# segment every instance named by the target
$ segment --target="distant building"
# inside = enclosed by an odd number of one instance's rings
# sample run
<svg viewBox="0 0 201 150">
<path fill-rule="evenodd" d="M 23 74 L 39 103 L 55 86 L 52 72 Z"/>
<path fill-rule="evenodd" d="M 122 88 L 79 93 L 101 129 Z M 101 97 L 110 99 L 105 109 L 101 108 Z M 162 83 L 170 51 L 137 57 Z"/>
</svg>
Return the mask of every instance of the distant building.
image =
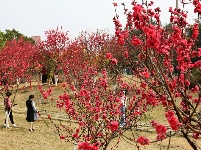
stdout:
<svg viewBox="0 0 201 150">
<path fill-rule="evenodd" d="M 41 43 L 41 37 L 39 36 L 31 36 L 31 37 L 35 42 L 37 45 L 40 41 Z"/>
</svg>

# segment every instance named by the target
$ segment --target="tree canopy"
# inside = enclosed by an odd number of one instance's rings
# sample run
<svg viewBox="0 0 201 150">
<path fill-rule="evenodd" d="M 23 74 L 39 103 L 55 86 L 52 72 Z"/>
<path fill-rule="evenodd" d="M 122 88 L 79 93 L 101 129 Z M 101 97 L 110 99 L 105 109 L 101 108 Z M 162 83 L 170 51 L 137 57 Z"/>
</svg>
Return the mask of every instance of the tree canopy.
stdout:
<svg viewBox="0 0 201 150">
<path fill-rule="evenodd" d="M 33 44 L 36 42 L 31 38 L 26 36 L 15 29 L 13 28 L 12 30 L 6 29 L 5 32 L 0 31 L 0 48 L 4 47 L 6 43 L 6 41 L 10 41 L 14 39 L 18 39 L 16 40 L 23 38 L 24 41 L 29 41 Z"/>
</svg>

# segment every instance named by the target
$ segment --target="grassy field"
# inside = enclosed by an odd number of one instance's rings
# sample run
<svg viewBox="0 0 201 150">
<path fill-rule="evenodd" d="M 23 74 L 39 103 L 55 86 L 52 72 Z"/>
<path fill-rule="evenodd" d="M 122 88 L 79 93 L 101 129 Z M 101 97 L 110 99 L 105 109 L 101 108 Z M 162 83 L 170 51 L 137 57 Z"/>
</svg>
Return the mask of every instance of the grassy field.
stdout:
<svg viewBox="0 0 201 150">
<path fill-rule="evenodd" d="M 0 105 L 0 118 L 1 122 L 0 133 L 0 150 L 37 150 L 73 150 L 74 146 L 71 144 L 60 140 L 59 136 L 54 132 L 54 128 L 52 124 L 48 123 L 52 128 L 47 127 L 47 125 L 41 118 L 34 123 L 36 131 L 32 132 L 28 131 L 29 127 L 29 123 L 25 120 L 26 116 L 26 109 L 25 102 L 30 94 L 35 94 L 35 99 L 36 105 L 38 110 L 47 110 L 47 112 L 63 113 L 53 106 L 55 102 L 40 101 L 41 96 L 37 90 L 37 83 L 33 83 L 33 89 L 31 90 L 26 89 L 19 92 L 16 96 L 15 102 L 18 104 L 14 107 L 13 114 L 15 122 L 18 127 L 16 128 L 5 129 L 3 126 L 5 116 L 4 115 L 3 104 L 3 100 L 1 100 Z M 169 149 L 172 150 L 188 150 L 192 149 L 186 141 L 186 140 L 179 136 L 175 136 L 170 139 L 169 138 L 161 142 L 148 145 L 144 147 L 140 147 L 140 149 L 153 150 L 161 149 L 162 150 L 168 148 L 168 143 L 171 142 Z M 158 108 L 154 110 L 147 114 L 143 117 L 143 121 L 141 123 L 149 122 L 156 119 L 160 123 L 166 123 L 166 121 L 162 110 L 163 108 L 159 106 Z M 133 150 L 138 149 L 134 143 L 128 143 L 126 139 L 122 137 L 120 141 L 119 145 L 115 150 Z M 143 129 L 141 130 L 135 131 L 135 135 L 144 135 L 150 139 L 156 139 L 156 134 L 150 130 Z M 55 97 L 61 92 L 60 87 L 62 89 L 61 84 L 57 87 L 53 87 L 53 94 Z M 117 139 L 113 139 L 115 140 L 109 145 L 108 150 L 116 143 Z M 129 131 L 124 134 L 126 135 L 130 135 L 132 131 Z M 201 146 L 201 140 L 196 143 Z M 58 119 L 53 121 L 56 123 L 59 123 Z M 49 86 L 45 85 L 45 89 Z"/>
</svg>

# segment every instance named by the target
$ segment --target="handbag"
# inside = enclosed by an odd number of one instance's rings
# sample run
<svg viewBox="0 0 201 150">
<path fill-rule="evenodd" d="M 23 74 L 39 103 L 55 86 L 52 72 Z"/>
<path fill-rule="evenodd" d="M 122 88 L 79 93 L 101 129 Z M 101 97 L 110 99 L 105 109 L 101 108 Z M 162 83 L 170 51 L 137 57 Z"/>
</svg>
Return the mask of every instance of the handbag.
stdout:
<svg viewBox="0 0 201 150">
<path fill-rule="evenodd" d="M 34 112 L 34 120 L 38 120 L 38 116 L 37 112 Z"/>
</svg>

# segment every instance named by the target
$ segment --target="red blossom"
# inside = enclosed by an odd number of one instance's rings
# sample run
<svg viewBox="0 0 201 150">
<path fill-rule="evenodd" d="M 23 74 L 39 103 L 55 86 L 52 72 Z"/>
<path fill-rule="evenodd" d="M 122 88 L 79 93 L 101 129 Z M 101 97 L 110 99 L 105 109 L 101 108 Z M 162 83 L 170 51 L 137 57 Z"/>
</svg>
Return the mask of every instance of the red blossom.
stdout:
<svg viewBox="0 0 201 150">
<path fill-rule="evenodd" d="M 158 140 L 162 140 L 165 139 L 166 136 L 165 135 L 167 131 L 167 127 L 158 123 L 155 121 L 151 121 L 152 128 L 153 126 L 156 130 L 157 135 L 156 139 Z"/>
<path fill-rule="evenodd" d="M 200 138 L 200 134 L 198 133 L 193 133 L 193 138 L 197 140 Z"/>
<path fill-rule="evenodd" d="M 169 111 L 165 113 L 165 115 L 169 123 L 171 128 L 173 129 L 171 130 L 177 131 L 181 125 L 182 125 L 174 115 L 174 112 L 171 110 L 169 110 Z"/>
<path fill-rule="evenodd" d="M 156 126 L 156 130 L 157 134 L 166 134 L 167 128 L 167 127 L 160 124 L 157 124 Z"/>
<path fill-rule="evenodd" d="M 122 100 L 120 98 L 116 98 L 116 102 L 118 103 Z"/>
<path fill-rule="evenodd" d="M 124 51 L 124 57 L 127 58 L 129 57 L 128 51 Z"/>
<path fill-rule="evenodd" d="M 141 136 L 139 138 L 138 136 L 137 142 L 141 144 L 142 145 L 149 145 L 149 139 L 145 137 Z"/>
<path fill-rule="evenodd" d="M 195 98 L 194 97 L 193 102 L 197 104 L 197 103 L 201 103 L 201 98 Z"/>
<path fill-rule="evenodd" d="M 117 3 L 114 2 L 113 4 L 114 6 L 118 6 Z"/>
<path fill-rule="evenodd" d="M 174 112 L 171 110 L 169 110 L 169 111 L 165 113 L 166 118 L 173 117 L 174 116 Z"/>
<path fill-rule="evenodd" d="M 160 141 L 166 138 L 167 137 L 163 134 L 158 134 L 156 138 L 156 140 Z"/>
<path fill-rule="evenodd" d="M 147 86 L 148 85 L 144 82 L 143 81 L 140 85 L 141 87 L 145 89 Z"/>
<path fill-rule="evenodd" d="M 156 126 L 158 123 L 156 121 L 152 120 L 151 123 L 152 127 L 156 127 Z"/>
<path fill-rule="evenodd" d="M 97 147 L 98 144 L 97 143 L 91 144 L 88 142 L 79 142 L 78 145 L 78 150 L 99 150 L 98 145 Z"/>
<path fill-rule="evenodd" d="M 106 77 L 107 75 L 106 68 L 103 68 L 102 71 L 103 76 Z"/>
<path fill-rule="evenodd" d="M 113 64 L 117 65 L 117 61 L 118 62 L 116 58 L 112 58 L 111 60 L 112 64 Z"/>
<path fill-rule="evenodd" d="M 140 53 L 138 56 L 139 60 L 145 60 L 146 58 L 146 56 L 145 55 Z"/>
<path fill-rule="evenodd" d="M 197 52 L 197 56 L 200 57 L 201 55 L 201 48 L 198 48 Z"/>
<path fill-rule="evenodd" d="M 155 3 L 152 1 L 150 1 L 148 5 L 149 6 L 151 6 Z"/>
<path fill-rule="evenodd" d="M 139 39 L 135 36 L 134 35 L 131 42 L 134 46 L 138 46 L 142 44 L 141 40 Z"/>
<path fill-rule="evenodd" d="M 111 59 L 112 58 L 112 54 L 111 53 L 107 53 L 106 56 L 107 59 Z"/>
<path fill-rule="evenodd" d="M 66 139 L 65 138 L 65 136 L 61 135 L 60 138 L 62 140 Z"/>
<path fill-rule="evenodd" d="M 199 33 L 199 25 L 198 24 L 194 24 L 193 29 L 193 31 L 192 38 L 195 39 L 198 37 Z"/>
<path fill-rule="evenodd" d="M 63 82 L 62 87 L 66 87 L 66 84 L 64 83 Z"/>
<path fill-rule="evenodd" d="M 150 73 L 147 71 L 143 72 L 142 71 L 142 76 L 144 76 L 146 78 L 150 78 Z"/>
<path fill-rule="evenodd" d="M 75 138 L 79 138 L 78 133 L 75 133 L 71 135 L 73 136 L 71 137 Z"/>
<path fill-rule="evenodd" d="M 111 121 L 108 126 L 109 129 L 113 132 L 117 130 L 118 128 L 118 122 L 116 121 Z"/>
</svg>

